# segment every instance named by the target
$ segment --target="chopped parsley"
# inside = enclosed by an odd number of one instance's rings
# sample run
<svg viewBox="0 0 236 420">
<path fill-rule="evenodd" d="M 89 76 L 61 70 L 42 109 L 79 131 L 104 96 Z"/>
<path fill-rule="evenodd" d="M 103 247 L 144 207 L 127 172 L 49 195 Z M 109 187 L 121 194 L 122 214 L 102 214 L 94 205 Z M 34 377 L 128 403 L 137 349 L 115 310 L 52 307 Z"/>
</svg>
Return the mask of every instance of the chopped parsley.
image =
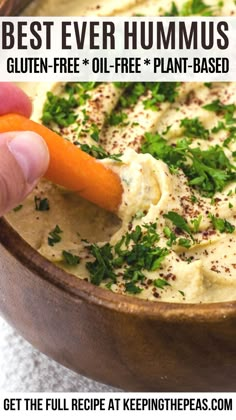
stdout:
<svg viewBox="0 0 236 420">
<path fill-rule="evenodd" d="M 208 139 L 209 137 L 209 130 L 207 130 L 199 120 L 197 116 L 196 118 L 191 119 L 187 118 L 182 119 L 180 124 L 181 125 L 179 126 L 184 128 L 184 136 L 186 136 L 190 138 L 197 138 Z"/>
<path fill-rule="evenodd" d="M 178 92 L 177 88 L 179 87 L 180 83 L 176 82 L 160 82 L 154 83 L 148 82 L 147 81 L 146 86 L 148 90 L 151 94 L 151 98 L 149 98 L 143 101 L 144 107 L 146 109 L 150 109 L 155 110 L 158 108 L 159 104 L 166 101 L 171 103 L 174 102 L 178 94 Z"/>
<path fill-rule="evenodd" d="M 64 250 L 63 249 L 62 254 L 63 258 L 65 263 L 71 266 L 75 266 L 79 264 L 80 260 L 79 256 L 75 255 L 68 251 Z"/>
<path fill-rule="evenodd" d="M 137 294 L 141 293 L 143 289 L 137 286 L 136 285 L 134 282 L 127 282 L 125 285 L 125 291 L 131 294 Z"/>
<path fill-rule="evenodd" d="M 47 126 L 54 122 L 60 127 L 67 127 L 75 122 L 77 118 L 75 111 L 75 109 L 79 104 L 76 98 L 72 94 L 67 98 L 55 95 L 51 92 L 47 92 L 47 100 L 43 108 L 42 123 Z"/>
<path fill-rule="evenodd" d="M 145 93 L 145 83 L 137 82 L 114 82 L 114 85 L 118 88 L 124 90 L 124 93 L 121 95 L 117 105 L 117 109 L 118 111 L 124 108 L 132 106 L 136 104 L 141 96 Z"/>
<path fill-rule="evenodd" d="M 208 5 L 202 0 L 187 0 L 182 7 L 182 15 L 185 16 L 197 15 L 208 16 L 212 16 L 213 12 L 213 7 Z"/>
<path fill-rule="evenodd" d="M 60 234 L 63 233 L 63 232 L 57 224 L 54 229 L 50 232 L 49 233 L 48 240 L 48 244 L 49 246 L 53 246 L 61 241 L 61 237 Z"/>
<path fill-rule="evenodd" d="M 202 220 L 202 216 L 200 215 L 199 214 L 198 218 L 196 218 L 192 220 L 191 221 L 191 222 L 193 226 L 193 231 L 194 233 L 198 233 L 199 231 L 200 225 Z"/>
<path fill-rule="evenodd" d="M 132 250 L 125 255 L 123 255 L 124 259 L 124 262 L 131 266 L 131 270 L 128 277 L 130 278 L 131 276 L 135 275 L 135 271 L 144 269 L 150 271 L 154 271 L 160 268 L 165 256 L 169 254 L 169 251 L 165 248 L 147 246 L 141 243 L 138 243 L 133 246 Z"/>
<path fill-rule="evenodd" d="M 91 283 L 98 285 L 105 281 L 116 283 L 117 273 L 122 274 L 125 284 L 125 291 L 136 294 L 142 292 L 142 287 L 140 287 L 146 279 L 145 270 L 151 272 L 160 269 L 165 258 L 169 253 L 169 249 L 158 247 L 159 236 L 156 231 L 157 226 L 156 223 L 151 223 L 140 226 L 136 226 L 134 230 L 125 234 L 114 246 L 108 243 L 99 247 L 97 244 L 88 245 L 87 248 L 94 260 L 86 263 L 86 267 L 90 274 Z"/>
<path fill-rule="evenodd" d="M 225 123 L 222 121 L 218 121 L 218 122 L 217 126 L 213 127 L 211 131 L 213 133 L 217 133 L 222 130 L 225 130 L 226 128 Z"/>
<path fill-rule="evenodd" d="M 94 141 L 98 143 L 99 141 L 99 129 L 97 125 L 96 124 L 92 124 L 90 128 L 90 136 Z"/>
<path fill-rule="evenodd" d="M 235 226 L 233 225 L 225 219 L 219 218 L 211 214 L 209 214 L 209 217 L 212 223 L 213 227 L 221 233 L 233 233 L 235 230 Z"/>
<path fill-rule="evenodd" d="M 229 133 L 228 137 L 224 140 L 223 145 L 224 147 L 228 147 L 231 142 L 236 140 L 236 127 L 229 127 L 231 128 L 227 128 L 229 129 Z M 234 156 L 234 153 L 232 153 L 232 156 Z"/>
<path fill-rule="evenodd" d="M 178 245 L 188 249 L 189 248 L 190 248 L 192 244 L 191 240 L 190 240 L 186 238 L 179 238 L 178 241 Z"/>
<path fill-rule="evenodd" d="M 180 12 L 175 2 L 173 1 L 172 1 L 170 10 L 166 12 L 165 12 L 164 16 L 169 17 L 171 17 L 180 16 Z"/>
<path fill-rule="evenodd" d="M 72 83 L 70 84 L 69 82 L 66 86 L 67 90 L 75 88 L 78 94 L 81 95 L 81 93 L 90 91 L 94 89 L 101 84 L 99 83 L 101 82 L 97 82 L 92 81 L 88 82 L 80 82 L 76 84 Z"/>
<path fill-rule="evenodd" d="M 105 287 L 109 290 L 111 290 L 112 289 L 112 285 L 115 283 L 113 281 L 109 281 L 111 282 L 106 283 Z"/>
<path fill-rule="evenodd" d="M 131 82 L 114 82 L 114 86 L 115 86 L 119 89 L 124 89 L 128 88 L 131 84 Z"/>
<path fill-rule="evenodd" d="M 226 111 L 226 114 L 222 115 L 225 116 L 225 122 L 221 120 L 221 121 L 218 122 L 217 126 L 213 127 L 211 131 L 213 133 L 217 133 L 221 131 L 222 130 L 226 130 L 228 133 L 228 137 L 224 140 L 223 145 L 224 147 L 228 147 L 231 142 L 236 140 L 236 126 L 232 125 L 236 120 L 233 116 L 234 112 L 232 112 L 233 110 L 233 106 L 230 112 Z M 211 108 L 212 104 L 208 104 L 207 106 Z M 222 110 L 218 112 L 222 112 Z"/>
<path fill-rule="evenodd" d="M 169 284 L 165 279 L 159 278 L 155 280 L 154 281 L 153 283 L 155 287 L 159 288 L 164 289 L 164 286 L 170 286 L 170 282 Z"/>
<path fill-rule="evenodd" d="M 188 233 L 191 238 L 193 239 L 192 233 L 190 228 L 186 221 L 182 216 L 177 213 L 173 211 L 170 211 L 166 214 L 164 214 L 164 218 L 165 218 L 169 220 L 178 228 L 182 231 Z"/>
<path fill-rule="evenodd" d="M 168 17 L 176 16 L 188 16 L 195 15 L 208 16 L 212 16 L 214 11 L 214 10 L 213 6 L 208 5 L 202 0 L 188 0 L 182 5 L 181 9 L 179 9 L 174 1 L 172 2 L 170 10 L 163 15 Z"/>
<path fill-rule="evenodd" d="M 20 204 L 12 210 L 15 212 L 21 211 L 20 210 L 24 207 L 22 206 L 24 205 Z"/>
<path fill-rule="evenodd" d="M 142 153 L 149 153 L 157 159 L 161 159 L 169 166 L 171 170 L 175 170 L 181 168 L 189 181 L 189 185 L 196 189 L 204 196 L 211 197 L 217 192 L 221 192 L 230 181 L 236 180 L 236 173 L 235 168 L 231 163 L 224 151 L 223 147 L 218 145 L 212 146 L 205 150 L 202 150 L 198 147 L 194 148 L 190 147 L 190 141 L 186 140 L 187 139 L 178 140 L 175 145 L 168 144 L 167 140 L 159 134 L 146 133 L 144 142 L 141 148 Z"/>
<path fill-rule="evenodd" d="M 197 197 L 195 195 L 191 195 L 191 202 L 193 203 L 197 203 L 198 201 Z"/>
<path fill-rule="evenodd" d="M 236 105 L 234 104 L 224 104 L 218 99 L 217 99 L 212 102 L 213 103 L 206 104 L 203 108 L 209 111 L 215 112 L 217 114 L 222 114 L 227 124 L 232 124 L 236 123 L 236 118 L 234 118 L 234 114 L 236 110 Z"/>
<path fill-rule="evenodd" d="M 119 84 L 115 83 L 116 86 L 125 90 L 124 93 L 120 98 L 117 107 L 118 112 L 123 108 L 134 106 L 138 101 L 140 97 L 144 95 L 149 94 L 148 98 L 143 100 L 144 108 L 156 110 L 160 103 L 167 101 L 168 102 L 174 102 L 178 94 L 178 88 L 181 83 L 175 82 L 133 82 L 123 83 L 119 82 Z"/>
<path fill-rule="evenodd" d="M 84 108 L 82 111 L 83 117 L 83 121 L 82 121 L 80 126 L 78 126 L 76 130 L 77 132 L 78 139 L 82 136 L 88 133 L 89 133 L 90 137 L 97 143 L 99 142 L 99 137 L 100 133 L 99 126 L 98 128 L 97 124 L 93 123 L 89 125 L 88 123 L 89 119 L 89 115 L 86 112 Z M 75 144 L 79 144 L 76 140 L 74 143 Z"/>
<path fill-rule="evenodd" d="M 167 239 L 168 237 L 168 241 L 166 242 L 167 246 L 171 246 L 170 247 L 174 244 L 176 244 L 176 240 L 177 238 L 174 232 L 167 226 L 165 226 L 163 230 L 164 235 L 165 235 Z"/>
<path fill-rule="evenodd" d="M 113 159 L 113 160 L 121 162 L 120 156 L 121 158 L 122 154 L 110 154 L 103 148 L 99 145 L 94 145 L 90 146 L 87 144 L 81 144 L 78 142 L 73 143 L 76 145 L 80 145 L 80 149 L 90 155 L 97 159 L 102 159 L 100 160 L 107 158 Z"/>
<path fill-rule="evenodd" d="M 99 83 L 91 82 L 82 82 L 78 83 L 69 83 L 65 85 L 65 96 L 54 95 L 51 91 L 47 93 L 47 100 L 44 105 L 43 109 L 42 122 L 44 125 L 49 126 L 53 123 L 57 124 L 60 127 L 67 127 L 71 125 L 76 122 L 77 116 L 76 112 L 76 108 L 86 103 L 90 96 L 88 92 L 96 87 Z"/>
<path fill-rule="evenodd" d="M 120 124 L 125 125 L 127 125 L 127 121 L 128 115 L 125 113 L 121 111 L 122 112 L 112 113 L 111 113 L 107 119 L 107 123 L 112 126 L 115 126 Z"/>
<path fill-rule="evenodd" d="M 48 211 L 50 208 L 49 202 L 47 198 L 45 198 L 41 199 L 40 197 L 36 196 L 34 197 L 35 209 L 37 211 Z"/>
<path fill-rule="evenodd" d="M 89 245 L 88 249 L 95 260 L 92 262 L 87 262 L 86 267 L 90 274 L 91 283 L 98 285 L 104 280 L 111 280 L 116 281 L 116 276 L 113 270 L 112 260 L 113 260 L 112 250 L 112 246 L 108 243 L 100 247 L 96 244 Z"/>
<path fill-rule="evenodd" d="M 167 246 L 172 247 L 172 245 L 174 245 L 178 244 L 178 245 L 186 248 L 190 248 L 192 244 L 191 240 L 190 240 L 187 238 L 182 238 L 184 237 L 178 238 L 178 242 L 177 239 L 177 237 L 175 233 L 167 226 L 165 226 L 163 230 L 164 235 L 168 238 L 168 241 L 166 242 Z"/>
</svg>

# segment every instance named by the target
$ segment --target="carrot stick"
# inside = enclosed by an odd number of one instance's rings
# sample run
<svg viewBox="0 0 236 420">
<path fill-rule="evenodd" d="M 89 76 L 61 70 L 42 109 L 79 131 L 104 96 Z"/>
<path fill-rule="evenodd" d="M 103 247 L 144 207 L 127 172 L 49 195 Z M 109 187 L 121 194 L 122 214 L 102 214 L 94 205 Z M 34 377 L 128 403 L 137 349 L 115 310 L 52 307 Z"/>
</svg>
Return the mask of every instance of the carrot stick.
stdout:
<svg viewBox="0 0 236 420">
<path fill-rule="evenodd" d="M 95 159 L 74 145 L 46 127 L 18 114 L 7 114 L 0 117 L 0 133 L 12 131 L 32 131 L 37 133 L 44 138 L 49 150 L 50 156 L 50 161 L 48 169 L 45 175 L 47 179 L 68 189 L 76 192 L 84 198 L 111 212 L 116 212 L 121 202 L 122 195 L 123 191 L 119 176 L 111 170 L 107 168 Z"/>
</svg>

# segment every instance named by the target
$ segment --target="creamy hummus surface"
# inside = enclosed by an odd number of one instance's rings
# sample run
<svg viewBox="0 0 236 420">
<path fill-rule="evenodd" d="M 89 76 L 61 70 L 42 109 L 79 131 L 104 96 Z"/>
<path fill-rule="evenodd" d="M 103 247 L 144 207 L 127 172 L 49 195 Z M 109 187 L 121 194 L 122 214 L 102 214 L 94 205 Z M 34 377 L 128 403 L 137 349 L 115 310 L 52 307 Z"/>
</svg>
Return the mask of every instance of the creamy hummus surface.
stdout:
<svg viewBox="0 0 236 420">
<path fill-rule="evenodd" d="M 28 242 L 46 258 L 78 277 L 78 281 L 88 281 L 117 293 L 135 296 L 146 300 L 197 303 L 236 300 L 236 83 L 89 83 L 77 84 L 24 84 L 24 88 L 34 99 L 34 120 L 42 122 L 119 174 L 124 190 L 123 199 L 117 215 L 111 214 L 80 198 L 77 194 L 43 180 L 22 204 L 7 215 L 7 219 L 22 236 Z M 201 1 L 176 2 L 158 1 L 121 1 L 113 3 L 91 3 L 90 9 L 85 9 L 75 1 L 68 1 L 66 13 L 61 4 L 61 14 L 108 14 L 146 15 L 180 13 L 194 5 L 200 7 L 196 14 L 233 15 L 236 9 L 235 2 L 228 0 L 221 4 L 217 1 L 207 1 L 207 6 Z M 28 13 L 53 14 L 53 2 L 47 1 L 49 13 L 42 7 L 41 11 L 31 8 Z"/>
</svg>

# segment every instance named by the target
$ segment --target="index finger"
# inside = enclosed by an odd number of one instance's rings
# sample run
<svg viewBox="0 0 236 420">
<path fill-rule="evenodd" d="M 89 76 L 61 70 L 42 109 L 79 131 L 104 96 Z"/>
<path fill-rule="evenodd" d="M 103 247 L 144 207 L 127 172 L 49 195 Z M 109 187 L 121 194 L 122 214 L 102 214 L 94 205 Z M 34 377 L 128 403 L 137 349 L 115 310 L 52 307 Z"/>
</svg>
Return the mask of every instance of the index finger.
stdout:
<svg viewBox="0 0 236 420">
<path fill-rule="evenodd" d="M 0 82 L 0 115 L 8 113 L 15 113 L 23 115 L 27 117 L 31 116 L 32 108 L 31 101 L 25 93 L 18 87 L 12 83 Z"/>
</svg>

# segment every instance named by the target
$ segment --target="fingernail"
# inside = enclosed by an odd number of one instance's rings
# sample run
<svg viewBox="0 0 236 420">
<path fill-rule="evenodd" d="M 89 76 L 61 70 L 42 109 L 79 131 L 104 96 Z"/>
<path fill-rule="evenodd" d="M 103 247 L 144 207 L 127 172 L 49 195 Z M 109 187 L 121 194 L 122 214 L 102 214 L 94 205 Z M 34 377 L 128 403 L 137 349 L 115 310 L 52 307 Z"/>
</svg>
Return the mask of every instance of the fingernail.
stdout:
<svg viewBox="0 0 236 420">
<path fill-rule="evenodd" d="M 40 178 L 46 171 L 48 166 L 49 160 L 49 154 L 47 146 L 44 140 L 38 134 L 31 132 L 16 133 L 18 134 L 8 141 L 8 146 L 9 150 L 14 157 L 18 164 L 21 168 L 25 179 L 28 184 L 32 184 Z"/>
</svg>

